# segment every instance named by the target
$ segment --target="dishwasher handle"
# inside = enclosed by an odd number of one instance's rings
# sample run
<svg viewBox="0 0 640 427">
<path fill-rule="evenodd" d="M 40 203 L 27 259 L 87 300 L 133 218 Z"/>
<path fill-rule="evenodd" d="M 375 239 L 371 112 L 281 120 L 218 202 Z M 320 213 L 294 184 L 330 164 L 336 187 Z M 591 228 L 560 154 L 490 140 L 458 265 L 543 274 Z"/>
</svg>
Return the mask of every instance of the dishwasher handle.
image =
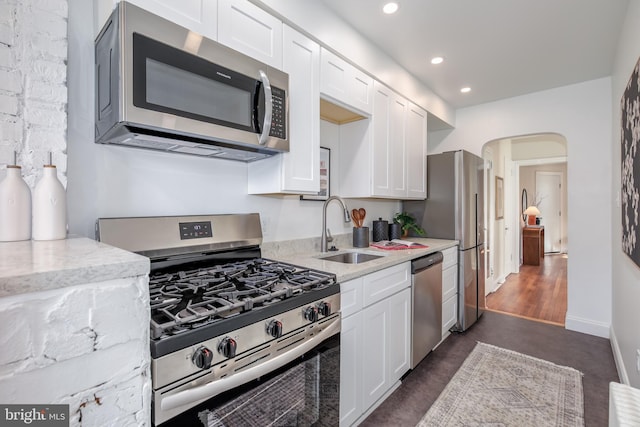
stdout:
<svg viewBox="0 0 640 427">
<path fill-rule="evenodd" d="M 423 270 L 430 268 L 437 264 L 441 264 L 443 261 L 443 256 L 442 252 L 436 252 L 429 255 L 416 259 L 411 262 L 411 273 L 414 274 L 418 273 Z"/>
</svg>

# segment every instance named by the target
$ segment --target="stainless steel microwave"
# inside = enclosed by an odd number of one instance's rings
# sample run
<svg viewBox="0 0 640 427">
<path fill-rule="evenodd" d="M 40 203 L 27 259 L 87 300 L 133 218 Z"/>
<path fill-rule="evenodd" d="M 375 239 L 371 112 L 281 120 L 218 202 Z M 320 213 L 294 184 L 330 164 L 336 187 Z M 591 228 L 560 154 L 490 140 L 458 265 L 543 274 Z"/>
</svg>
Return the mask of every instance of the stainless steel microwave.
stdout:
<svg viewBox="0 0 640 427">
<path fill-rule="evenodd" d="M 218 158 L 246 161 L 258 160 L 289 149 L 288 130 L 288 74 L 276 69 L 126 2 L 120 2 L 96 39 L 95 45 L 96 105 L 95 142 Z"/>
</svg>

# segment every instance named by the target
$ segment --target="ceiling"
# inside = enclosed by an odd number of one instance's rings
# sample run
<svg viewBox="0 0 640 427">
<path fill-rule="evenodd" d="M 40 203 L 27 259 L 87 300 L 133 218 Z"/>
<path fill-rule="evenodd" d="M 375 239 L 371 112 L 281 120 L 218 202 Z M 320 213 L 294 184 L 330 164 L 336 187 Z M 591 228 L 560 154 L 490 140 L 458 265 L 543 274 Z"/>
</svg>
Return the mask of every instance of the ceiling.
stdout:
<svg viewBox="0 0 640 427">
<path fill-rule="evenodd" d="M 348 23 L 441 97 L 455 109 L 599 78 L 611 75 L 617 43 L 629 0 L 395 0 L 401 6 L 395 15 L 384 15 L 381 10 L 386 0 L 321 0 Z M 444 56 L 444 62 L 436 66 L 429 63 L 432 56 Z M 464 85 L 472 88 L 466 95 L 459 92 Z"/>
</svg>

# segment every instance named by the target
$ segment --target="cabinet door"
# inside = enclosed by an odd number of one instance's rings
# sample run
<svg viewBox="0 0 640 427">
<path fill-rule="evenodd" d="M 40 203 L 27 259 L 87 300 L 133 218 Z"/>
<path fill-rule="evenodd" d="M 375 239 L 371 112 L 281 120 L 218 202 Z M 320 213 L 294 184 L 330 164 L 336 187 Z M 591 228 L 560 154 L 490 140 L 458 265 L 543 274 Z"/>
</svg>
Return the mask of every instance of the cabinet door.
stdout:
<svg viewBox="0 0 640 427">
<path fill-rule="evenodd" d="M 443 270 L 442 275 L 442 300 L 445 301 L 458 293 L 457 285 L 458 281 L 458 274 L 457 263 L 456 265 Z"/>
<path fill-rule="evenodd" d="M 363 408 L 368 408 L 384 395 L 390 386 L 387 356 L 386 345 L 388 341 L 388 302 L 385 300 L 366 308 L 362 312 L 362 357 L 361 361 L 362 371 L 362 382 Z"/>
<path fill-rule="evenodd" d="M 273 16 L 246 0 L 218 0 L 218 41 L 257 60 L 272 66 L 278 69 L 282 69 L 282 22 Z"/>
<path fill-rule="evenodd" d="M 285 159 L 284 186 L 287 190 L 311 193 L 316 193 L 320 191 L 320 182 L 319 178 L 320 168 L 319 162 L 320 134 L 319 91 L 319 65 L 320 49 L 319 45 L 289 27 L 284 26 L 284 55 L 283 70 L 289 74 L 290 82 L 289 112 L 290 116 L 289 126 L 290 144 L 290 151 L 284 154 Z"/>
<path fill-rule="evenodd" d="M 362 362 L 363 358 L 361 341 L 362 335 L 362 313 L 360 312 L 342 319 L 341 328 L 340 361 L 340 426 L 350 426 L 356 421 L 363 411 L 362 402 Z"/>
<path fill-rule="evenodd" d="M 388 146 L 389 158 L 389 167 L 391 179 L 392 196 L 399 198 L 406 198 L 407 194 L 406 167 L 406 145 L 405 134 L 407 104 L 407 100 L 394 94 L 392 101 L 392 108 L 390 125 Z"/>
<path fill-rule="evenodd" d="M 157 15 L 213 40 L 217 40 L 217 0 L 183 0 L 179 2 L 172 0 L 127 0 L 131 3 Z M 99 32 L 118 1 L 119 0 L 95 0 L 94 5 L 96 12 L 97 26 L 94 30 Z"/>
<path fill-rule="evenodd" d="M 406 152 L 407 199 L 426 199 L 426 170 L 427 164 L 426 160 L 427 150 L 427 114 L 428 113 L 410 102 L 407 111 L 405 138 Z"/>
<path fill-rule="evenodd" d="M 458 316 L 458 296 L 457 294 L 443 302 L 442 325 L 442 336 L 445 337 L 449 329 L 455 325 L 456 325 Z"/>
<path fill-rule="evenodd" d="M 388 351 L 389 371 L 390 384 L 398 380 L 410 369 L 411 309 L 411 289 L 408 288 L 388 298 L 388 308 L 389 318 L 387 335 L 389 340 L 385 349 Z"/>
<path fill-rule="evenodd" d="M 352 101 L 352 104 L 361 111 L 369 114 L 372 112 L 373 96 L 373 87 L 374 83 L 373 79 L 361 71 L 354 67 L 351 68 L 352 75 L 350 76 L 349 89 L 349 97 Z"/>
<path fill-rule="evenodd" d="M 326 49 L 321 49 L 320 89 L 322 93 L 344 105 L 360 112 L 370 114 L 372 110 L 373 79 L 344 60 Z"/>
<path fill-rule="evenodd" d="M 393 93 L 387 88 L 375 81 L 374 86 L 373 116 L 372 119 L 373 128 L 372 147 L 372 195 L 377 196 L 385 196 L 389 197 L 393 195 L 392 178 L 390 166 L 390 134 L 393 106 Z"/>
<path fill-rule="evenodd" d="M 271 193 L 294 194 L 316 194 L 320 189 L 319 143 L 320 133 L 319 102 L 319 45 L 286 25 L 283 29 L 284 50 L 283 55 L 283 70 L 289 74 L 289 138 L 290 148 L 289 152 L 248 164 L 248 194 L 266 194 Z"/>
</svg>

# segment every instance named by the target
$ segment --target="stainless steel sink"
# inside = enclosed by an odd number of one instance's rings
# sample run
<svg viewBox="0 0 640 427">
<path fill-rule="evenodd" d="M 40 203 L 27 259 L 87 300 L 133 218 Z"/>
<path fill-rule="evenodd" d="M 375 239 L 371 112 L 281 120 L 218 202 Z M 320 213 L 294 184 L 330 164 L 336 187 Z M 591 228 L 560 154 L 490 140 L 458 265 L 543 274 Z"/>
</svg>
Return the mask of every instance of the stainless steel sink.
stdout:
<svg viewBox="0 0 640 427">
<path fill-rule="evenodd" d="M 334 255 L 320 257 L 320 259 L 330 261 L 343 263 L 350 264 L 358 264 L 384 257 L 380 255 L 375 255 L 367 253 L 357 252 L 345 252 Z"/>
</svg>

